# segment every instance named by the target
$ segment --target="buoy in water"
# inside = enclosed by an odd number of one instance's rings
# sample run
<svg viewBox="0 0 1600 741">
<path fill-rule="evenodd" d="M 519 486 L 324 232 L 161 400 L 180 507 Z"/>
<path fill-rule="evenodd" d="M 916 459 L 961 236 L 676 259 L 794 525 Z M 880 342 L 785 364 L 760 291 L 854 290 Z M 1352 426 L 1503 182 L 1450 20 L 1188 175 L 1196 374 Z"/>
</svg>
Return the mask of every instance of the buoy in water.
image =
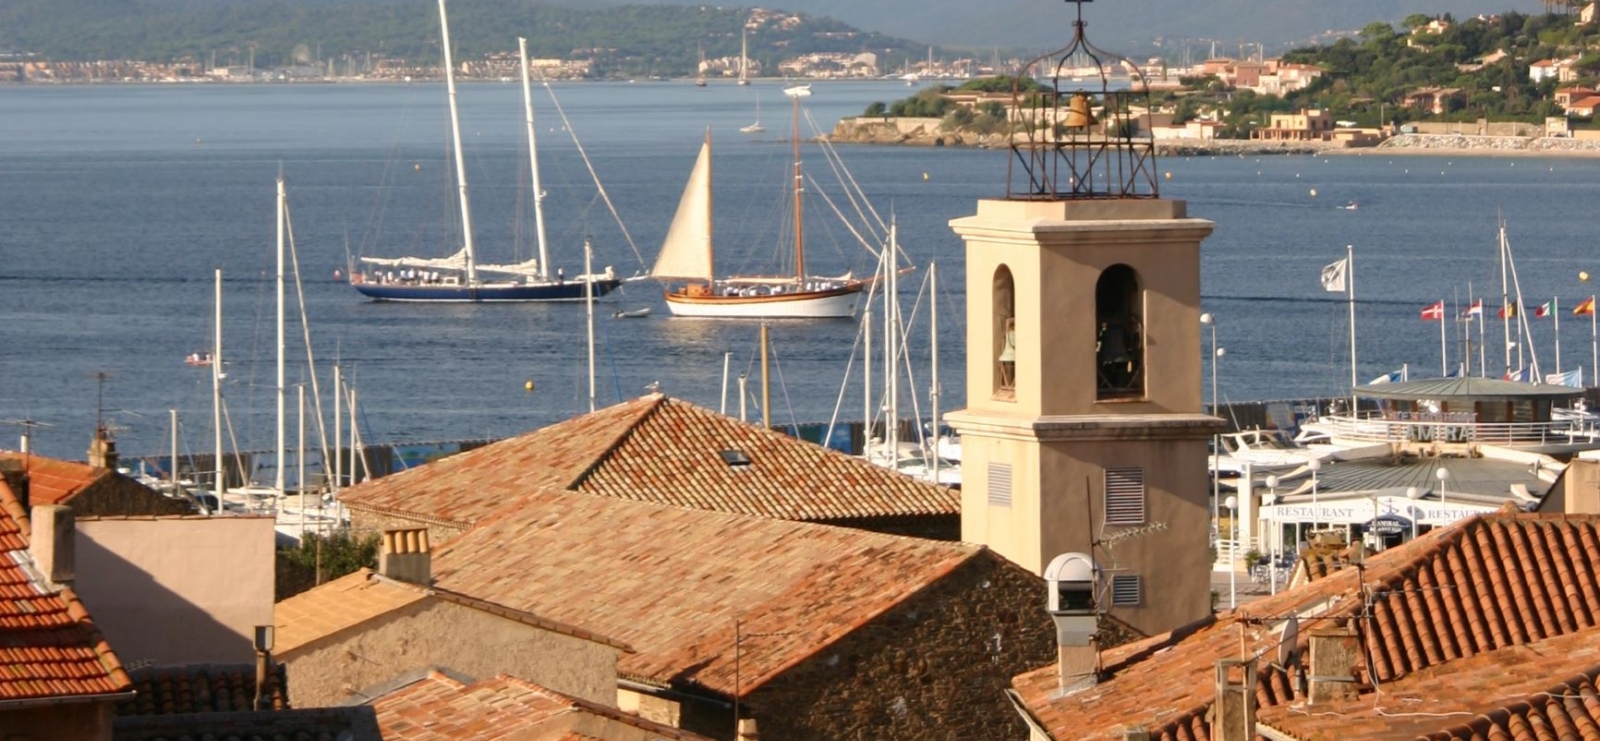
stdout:
<svg viewBox="0 0 1600 741">
<path fill-rule="evenodd" d="M 421 167 L 420 163 L 416 163 L 418 164 L 414 164 L 414 171 L 420 172 L 422 168 Z"/>
<path fill-rule="evenodd" d="M 1311 188 L 1313 189 L 1310 189 L 1309 193 L 1311 197 L 1316 197 L 1317 195 L 1317 191 L 1315 188 Z"/>
<path fill-rule="evenodd" d="M 1165 172 L 1165 179 L 1170 181 L 1172 178 L 1172 174 L 1170 171 L 1166 171 L 1168 172 Z"/>
<path fill-rule="evenodd" d="M 922 173 L 922 178 L 924 182 L 926 182 L 930 180 L 930 178 L 929 173 L 925 171 L 926 172 Z"/>
<path fill-rule="evenodd" d="M 1590 274 L 1586 271 L 1579 271 L 1579 280 L 1585 282 L 1590 281 Z"/>
<path fill-rule="evenodd" d="M 535 383 L 532 379 L 525 381 L 524 388 L 526 392 L 533 392 L 535 389 Z"/>
</svg>

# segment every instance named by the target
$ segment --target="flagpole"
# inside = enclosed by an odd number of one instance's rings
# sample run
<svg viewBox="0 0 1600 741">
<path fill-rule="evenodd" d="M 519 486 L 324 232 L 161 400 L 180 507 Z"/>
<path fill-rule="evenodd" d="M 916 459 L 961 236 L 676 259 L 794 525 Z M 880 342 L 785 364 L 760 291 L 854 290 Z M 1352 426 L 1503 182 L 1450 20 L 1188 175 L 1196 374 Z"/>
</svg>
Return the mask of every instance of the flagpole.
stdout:
<svg viewBox="0 0 1600 741">
<path fill-rule="evenodd" d="M 1447 340 L 1446 327 L 1446 323 L 1444 319 L 1442 306 L 1444 301 L 1439 302 L 1441 309 L 1438 317 L 1440 326 L 1441 346 L 1441 377 L 1448 377 L 1447 364 L 1448 360 L 1446 338 Z"/>
<path fill-rule="evenodd" d="M 1509 277 L 1507 272 L 1505 234 L 1504 222 L 1502 217 L 1499 226 L 1499 253 L 1502 282 L 1502 299 L 1500 312 L 1503 325 L 1506 375 L 1510 373 L 1511 352 L 1510 325 L 1511 317 L 1508 311 L 1509 305 Z"/>
<path fill-rule="evenodd" d="M 1348 299 L 1351 357 L 1352 400 L 1351 409 L 1352 418 L 1357 414 L 1357 401 L 1355 389 L 1358 384 L 1355 315 L 1354 288 L 1353 245 L 1347 245 L 1347 295 Z"/>
<path fill-rule="evenodd" d="M 1554 344 L 1555 350 L 1555 373 L 1560 375 L 1561 371 L 1560 321 L 1560 316 L 1559 297 L 1553 297 L 1551 304 L 1554 321 L 1555 340 Z"/>
<path fill-rule="evenodd" d="M 1596 341 L 1597 334 L 1596 329 L 1596 317 L 1597 313 L 1594 308 L 1595 295 L 1592 294 L 1590 300 L 1591 332 L 1592 366 L 1591 382 L 1600 381 L 1600 342 Z"/>
<path fill-rule="evenodd" d="M 1485 330 L 1486 318 L 1483 313 L 1480 305 L 1477 317 L 1479 332 L 1480 377 L 1486 377 L 1486 361 Z"/>
</svg>

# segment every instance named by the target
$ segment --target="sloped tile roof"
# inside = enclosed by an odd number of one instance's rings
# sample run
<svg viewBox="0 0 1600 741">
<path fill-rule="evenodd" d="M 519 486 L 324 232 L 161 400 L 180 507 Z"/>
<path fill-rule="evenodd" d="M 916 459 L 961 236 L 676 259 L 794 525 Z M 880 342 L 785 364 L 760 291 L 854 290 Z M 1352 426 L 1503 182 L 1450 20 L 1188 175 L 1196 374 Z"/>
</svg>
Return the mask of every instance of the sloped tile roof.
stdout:
<svg viewBox="0 0 1600 741">
<path fill-rule="evenodd" d="M 66 699 L 81 696 L 120 693 L 131 689 L 131 680 L 89 616 L 87 611 L 72 589 L 52 590 L 36 578 L 27 538 L 28 517 L 9 487 L 0 481 L 0 701 L 43 698 Z"/>
<path fill-rule="evenodd" d="M 623 651 L 632 650 L 627 645 L 596 633 L 501 605 L 434 587 L 424 587 L 377 576 L 369 569 L 362 569 L 277 603 L 274 610 L 275 634 L 275 651 L 280 657 L 431 597 L 451 602 L 550 631 L 605 644 Z"/>
<path fill-rule="evenodd" d="M 435 552 L 436 586 L 517 608 L 615 637 L 637 651 L 618 660 L 621 674 L 657 682 L 687 681 L 731 696 L 736 682 L 747 692 L 944 577 L 962 564 L 986 552 L 981 546 L 899 537 L 853 529 L 670 507 L 554 491 L 528 496 Z M 741 642 L 739 678 L 735 678 L 735 620 L 745 635 L 771 634 Z"/>
<path fill-rule="evenodd" d="M 467 685 L 435 670 L 421 680 L 371 700 L 385 741 L 494 741 L 518 736 L 565 714 L 596 715 L 650 733 L 653 738 L 701 741 L 704 737 L 565 695 L 532 683 L 505 675 Z M 595 737 L 569 731 L 559 739 L 591 739 Z"/>
<path fill-rule="evenodd" d="M 145 668 L 130 672 L 136 695 L 119 702 L 116 712 L 119 717 L 244 711 L 252 710 L 256 686 L 254 664 L 220 665 L 215 664 Z M 279 662 L 269 674 L 266 684 L 266 709 L 282 710 L 288 708 L 286 667 Z"/>
<path fill-rule="evenodd" d="M 542 489 L 555 488 L 678 506 L 805 521 L 830 521 L 958 514 L 960 497 L 951 490 L 927 484 L 831 450 L 657 394 L 650 395 L 346 490 L 340 497 L 349 507 L 464 526 L 473 524 L 507 501 Z M 732 466 L 722 458 L 722 451 L 737 451 L 750 458 L 749 466 Z"/>
<path fill-rule="evenodd" d="M 1257 721 L 1299 741 L 1338 741 L 1357 737 L 1369 741 L 1407 741 L 1421 737 L 1445 739 L 1600 739 L 1600 695 L 1596 694 L 1595 681 L 1600 672 L 1600 631 L 1588 629 L 1576 633 L 1506 648 L 1430 668 L 1385 685 L 1380 703 L 1368 697 L 1317 705 L 1314 709 L 1281 705 L 1261 711 Z"/>
<path fill-rule="evenodd" d="M 95 467 L 80 463 L 11 451 L 0 451 L 0 460 L 13 461 L 19 466 L 26 465 L 29 482 L 28 492 L 30 504 L 69 504 L 71 499 L 104 477 L 113 474 L 110 470 Z"/>
<path fill-rule="evenodd" d="M 1119 738 L 1123 724 L 1146 726 L 1159 739 L 1207 739 L 1206 715 L 1214 700 L 1214 662 L 1244 654 L 1264 657 L 1256 694 L 1262 709 L 1298 700 L 1290 675 L 1267 664 L 1274 656 L 1284 618 L 1296 614 L 1307 625 L 1348 625 L 1356 630 L 1371 665 L 1362 669 L 1363 683 L 1373 676 L 1384 686 L 1432 667 L 1453 667 L 1456 662 L 1515 646 L 1580 633 L 1600 639 L 1600 516 L 1495 513 L 1465 520 L 1369 558 L 1361 568 L 1343 568 L 1313 582 L 1173 632 L 1105 653 L 1106 682 L 1061 698 L 1053 665 L 1017 677 L 1013 682 L 1030 713 L 1059 739 Z M 1309 638 L 1303 630 L 1299 642 L 1303 648 Z M 1551 675 L 1550 685 L 1565 677 Z"/>
<path fill-rule="evenodd" d="M 384 741 L 370 707 L 340 707 L 262 711 L 200 713 L 171 715 L 116 717 L 111 741 Z"/>
<path fill-rule="evenodd" d="M 420 591 L 396 589 L 371 578 L 372 572 L 369 568 L 355 572 L 279 602 L 274 607 L 274 652 L 282 656 L 322 639 L 333 636 L 377 617 L 426 599 L 426 594 Z"/>
</svg>

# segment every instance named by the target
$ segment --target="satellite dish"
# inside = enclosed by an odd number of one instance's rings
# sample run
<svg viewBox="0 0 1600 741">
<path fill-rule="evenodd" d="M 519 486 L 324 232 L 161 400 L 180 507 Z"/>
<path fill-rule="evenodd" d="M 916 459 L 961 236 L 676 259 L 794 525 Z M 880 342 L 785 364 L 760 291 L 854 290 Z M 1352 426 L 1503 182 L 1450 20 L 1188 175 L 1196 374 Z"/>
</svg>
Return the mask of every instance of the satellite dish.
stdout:
<svg viewBox="0 0 1600 741">
<path fill-rule="evenodd" d="M 1292 616 L 1287 620 L 1282 633 L 1282 638 L 1278 646 L 1277 657 L 1277 664 L 1286 669 L 1298 662 L 1298 617 Z"/>
</svg>

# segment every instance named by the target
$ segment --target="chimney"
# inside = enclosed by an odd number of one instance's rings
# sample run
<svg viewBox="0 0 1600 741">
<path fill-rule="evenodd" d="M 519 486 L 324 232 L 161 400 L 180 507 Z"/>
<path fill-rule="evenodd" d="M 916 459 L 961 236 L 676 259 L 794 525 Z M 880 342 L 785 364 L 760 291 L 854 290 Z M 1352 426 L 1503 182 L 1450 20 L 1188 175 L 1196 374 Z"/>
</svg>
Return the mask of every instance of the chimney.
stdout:
<svg viewBox="0 0 1600 741">
<path fill-rule="evenodd" d="M 1325 703 L 1340 700 L 1354 699 L 1358 695 L 1356 680 L 1359 655 L 1357 634 L 1352 628 L 1322 628 L 1309 632 L 1309 704 Z"/>
<path fill-rule="evenodd" d="M 384 532 L 382 547 L 379 559 L 378 573 L 387 578 L 423 586 L 431 585 L 431 552 L 427 528 L 391 528 Z"/>
<path fill-rule="evenodd" d="M 1210 736 L 1213 741 L 1250 741 L 1256 737 L 1256 665 L 1254 659 L 1224 659 L 1216 662 L 1216 701 L 1214 706 Z"/>
<path fill-rule="evenodd" d="M 32 507 L 30 515 L 31 527 L 29 548 L 34 561 L 41 574 L 51 583 L 68 587 L 75 579 L 75 521 L 72 508 L 64 505 L 39 505 Z"/>
<path fill-rule="evenodd" d="M 256 711 L 269 710 L 270 696 L 267 687 L 272 675 L 272 651 L 274 639 L 275 626 L 270 625 L 255 626 L 254 645 L 256 656 L 255 688 L 251 708 Z"/>
<path fill-rule="evenodd" d="M 738 720 L 736 741 L 758 741 L 759 737 L 759 733 L 757 727 L 757 720 L 753 718 L 742 718 Z"/>
<path fill-rule="evenodd" d="M 0 478 L 11 490 L 25 511 L 29 510 L 31 506 L 30 493 L 29 489 L 30 481 L 25 463 L 25 458 L 21 460 L 9 458 L 0 459 Z"/>
<path fill-rule="evenodd" d="M 115 442 L 104 425 L 99 425 L 96 429 L 91 445 L 87 453 L 88 464 L 93 467 L 102 469 L 115 470 L 118 460 Z"/>
<path fill-rule="evenodd" d="M 1058 643 L 1058 668 L 1061 694 L 1075 692 L 1098 684 L 1099 654 L 1097 642 L 1098 616 L 1094 596 L 1098 571 L 1090 557 L 1079 553 L 1057 555 L 1045 570 L 1048 594 L 1048 610 L 1056 626 Z"/>
</svg>

